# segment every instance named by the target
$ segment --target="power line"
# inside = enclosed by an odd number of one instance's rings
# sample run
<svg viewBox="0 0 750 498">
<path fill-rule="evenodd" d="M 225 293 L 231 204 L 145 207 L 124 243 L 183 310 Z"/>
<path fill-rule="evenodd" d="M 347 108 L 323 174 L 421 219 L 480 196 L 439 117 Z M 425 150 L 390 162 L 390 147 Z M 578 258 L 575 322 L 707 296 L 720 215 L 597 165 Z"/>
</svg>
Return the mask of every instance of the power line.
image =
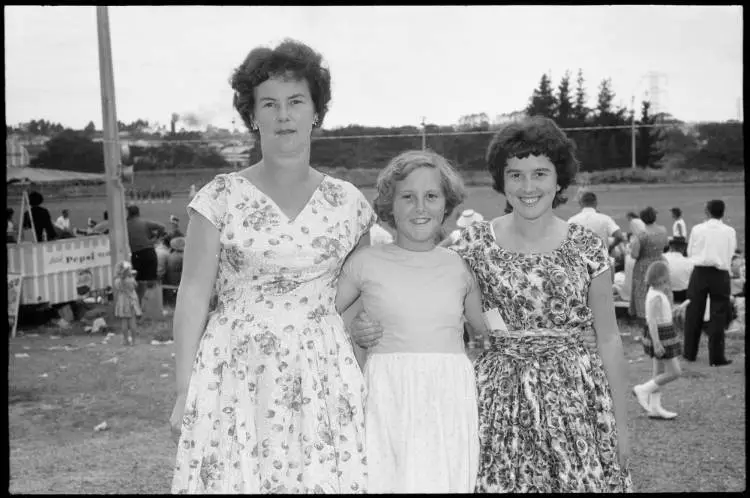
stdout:
<svg viewBox="0 0 750 498">
<path fill-rule="evenodd" d="M 485 135 L 497 133 L 496 129 L 490 130 L 447 132 L 427 133 L 393 134 L 349 135 L 325 136 L 313 136 L 311 141 L 324 140 L 353 139 L 392 138 L 407 138 L 449 136 L 474 135 Z M 161 144 L 201 143 L 206 144 L 214 142 L 233 144 L 239 147 L 248 147 L 247 143 L 240 139 L 235 138 L 229 139 L 142 139 L 121 138 L 117 142 L 121 144 L 125 142 L 131 142 L 130 145 L 138 141 L 150 144 L 156 143 Z M 563 127 L 561 129 L 565 131 L 584 131 L 601 130 L 630 129 L 634 126 L 628 125 L 614 125 L 612 126 Z M 655 124 L 636 124 L 634 128 L 650 128 L 673 127 L 681 126 L 677 123 L 657 123 Z M 101 140 L 96 142 L 109 143 L 109 140 Z"/>
</svg>

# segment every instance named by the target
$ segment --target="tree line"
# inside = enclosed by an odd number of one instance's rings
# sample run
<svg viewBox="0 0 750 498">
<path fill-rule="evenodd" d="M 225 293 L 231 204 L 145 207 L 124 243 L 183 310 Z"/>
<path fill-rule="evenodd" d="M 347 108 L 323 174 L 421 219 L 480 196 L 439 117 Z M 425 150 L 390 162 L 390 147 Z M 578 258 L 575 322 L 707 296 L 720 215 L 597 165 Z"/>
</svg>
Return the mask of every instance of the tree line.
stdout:
<svg viewBox="0 0 750 498">
<path fill-rule="evenodd" d="M 583 72 L 579 69 L 574 83 L 568 70 L 555 87 L 547 73 L 541 76 L 538 87 L 532 91 L 527 105 L 523 110 L 504 116 L 507 121 L 522 115 L 541 115 L 555 120 L 575 143 L 582 171 L 596 171 L 630 166 L 632 153 L 631 128 L 607 128 L 629 126 L 634 119 L 636 126 L 636 166 L 643 168 L 679 167 L 693 169 L 729 170 L 744 168 L 744 131 L 741 122 L 705 123 L 690 126 L 668 114 L 652 112 L 650 101 L 640 101 L 638 117 L 626 107 L 616 105 L 611 79 L 604 79 L 599 84 L 593 108 L 588 106 L 589 99 Z M 455 125 L 443 126 L 426 123 L 423 130 L 415 126 L 373 127 L 354 125 L 333 129 L 314 130 L 312 146 L 313 165 L 334 168 L 381 168 L 394 156 L 406 149 L 421 148 L 424 131 L 426 146 L 449 159 L 460 169 L 476 170 L 485 168 L 484 154 L 494 131 L 502 122 L 492 122 L 485 112 L 461 116 Z M 119 130 L 129 132 L 133 138 L 159 139 L 158 145 L 147 147 L 131 146 L 130 151 L 136 170 L 207 168 L 225 169 L 231 167 L 221 154 L 208 143 L 227 135 L 210 128 L 204 132 L 151 130 L 148 121 L 140 119 L 128 124 L 117 121 Z M 89 172 L 103 172 L 103 150 L 101 144 L 91 140 L 96 132 L 92 121 L 80 132 L 43 120 L 33 120 L 19 127 L 5 126 L 8 134 L 19 132 L 52 136 L 43 149 L 32 161 L 32 166 Z M 259 146 L 250 150 L 249 165 L 260 159 Z M 669 126 L 657 127 L 639 126 L 656 124 Z M 601 128 L 593 130 L 575 130 L 588 127 Z M 356 138 L 370 135 L 377 138 Z"/>
</svg>

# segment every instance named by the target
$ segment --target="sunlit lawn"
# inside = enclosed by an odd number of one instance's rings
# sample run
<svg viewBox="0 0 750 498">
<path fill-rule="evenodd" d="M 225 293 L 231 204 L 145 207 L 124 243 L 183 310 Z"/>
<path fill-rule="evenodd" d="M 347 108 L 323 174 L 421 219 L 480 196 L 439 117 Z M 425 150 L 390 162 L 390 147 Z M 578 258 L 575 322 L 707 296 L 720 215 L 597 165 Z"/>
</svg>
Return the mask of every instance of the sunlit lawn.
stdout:
<svg viewBox="0 0 750 498">
<path fill-rule="evenodd" d="M 169 334 L 169 322 L 149 322 L 136 347 L 122 347 L 119 334 L 102 345 L 103 335 L 90 336 L 79 331 L 73 336 L 49 327 L 29 330 L 9 341 L 9 375 L 10 493 L 168 493 L 175 448 L 169 437 L 167 420 L 172 407 L 174 383 L 173 345 L 150 345 L 152 338 L 165 339 Z M 697 362 L 684 365 L 685 376 L 668 387 L 663 394 L 663 406 L 680 414 L 675 421 L 658 421 L 647 418 L 632 395 L 628 399 L 635 490 L 640 492 L 739 491 L 746 487 L 744 334 L 727 337 L 727 354 L 735 363 L 723 368 L 708 367 L 705 338 Z M 652 365 L 643 355 L 640 344 L 632 339 L 638 332 L 621 323 L 626 356 L 630 362 L 630 385 L 649 377 Z M 96 433 L 93 428 L 106 421 L 110 429 Z"/>
</svg>

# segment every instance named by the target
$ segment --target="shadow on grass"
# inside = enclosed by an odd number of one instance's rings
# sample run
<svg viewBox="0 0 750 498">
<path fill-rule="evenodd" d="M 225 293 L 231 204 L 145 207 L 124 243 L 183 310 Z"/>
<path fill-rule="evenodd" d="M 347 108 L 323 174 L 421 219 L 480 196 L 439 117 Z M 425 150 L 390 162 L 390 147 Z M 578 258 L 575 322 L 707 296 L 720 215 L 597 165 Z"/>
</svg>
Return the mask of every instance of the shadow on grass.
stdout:
<svg viewBox="0 0 750 498">
<path fill-rule="evenodd" d="M 175 448 L 169 437 L 168 420 L 174 400 L 174 365 L 172 345 L 150 345 L 150 341 L 172 330 L 168 320 L 142 323 L 139 345 L 132 347 L 121 346 L 119 334 L 102 343 L 104 336 L 74 335 L 53 340 L 46 336 L 22 336 L 9 340 L 10 359 L 9 376 L 10 493 L 134 493 L 160 494 L 169 492 Z M 734 364 L 719 368 L 709 366 L 703 337 L 697 363 L 683 363 L 684 376 L 663 389 L 663 406 L 680 414 L 674 421 L 650 420 L 632 396 L 628 396 L 628 418 L 634 487 L 637 492 L 679 492 L 740 491 L 746 488 L 744 336 L 733 335 L 726 338 L 727 356 L 734 359 Z M 629 361 L 629 386 L 642 382 L 651 376 L 651 360 L 645 356 L 632 326 L 621 323 L 623 342 L 625 356 Z M 94 427 L 106 420 L 110 430 L 95 432 Z M 30 356 L 16 359 L 15 353 L 25 353 Z"/>
</svg>

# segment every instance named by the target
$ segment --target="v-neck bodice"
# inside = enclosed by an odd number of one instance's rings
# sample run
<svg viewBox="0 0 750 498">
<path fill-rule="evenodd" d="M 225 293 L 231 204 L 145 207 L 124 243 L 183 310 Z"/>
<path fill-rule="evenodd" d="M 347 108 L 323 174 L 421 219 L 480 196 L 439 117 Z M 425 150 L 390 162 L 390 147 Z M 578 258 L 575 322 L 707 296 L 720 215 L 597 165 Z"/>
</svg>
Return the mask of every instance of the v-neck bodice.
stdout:
<svg viewBox="0 0 750 498">
<path fill-rule="evenodd" d="M 279 214 L 283 216 L 288 223 L 293 223 L 304 214 L 310 204 L 314 202 L 316 195 L 326 181 L 328 177 L 326 174 L 322 173 L 322 179 L 316 186 L 301 209 L 293 216 L 288 215 L 273 198 L 262 190 L 251 180 L 237 172 L 230 173 L 240 179 L 242 183 L 248 185 L 274 206 Z"/>
</svg>

